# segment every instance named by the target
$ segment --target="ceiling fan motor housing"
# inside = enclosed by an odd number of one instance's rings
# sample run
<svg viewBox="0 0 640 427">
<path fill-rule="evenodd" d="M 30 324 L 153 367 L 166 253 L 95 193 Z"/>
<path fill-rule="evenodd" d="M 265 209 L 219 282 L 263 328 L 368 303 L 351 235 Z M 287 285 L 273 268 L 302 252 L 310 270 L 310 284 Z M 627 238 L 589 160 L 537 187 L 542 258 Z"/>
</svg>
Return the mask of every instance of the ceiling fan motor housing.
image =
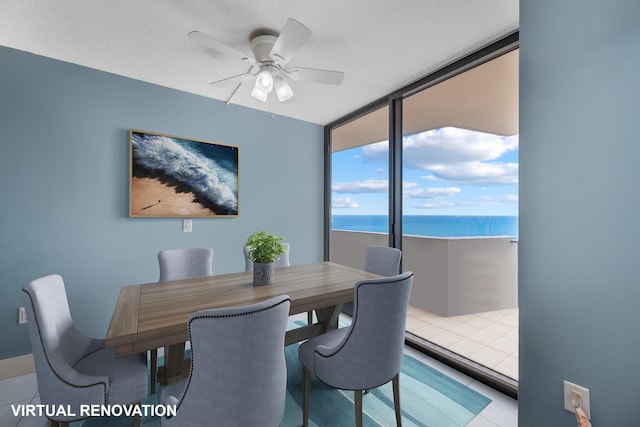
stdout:
<svg viewBox="0 0 640 427">
<path fill-rule="evenodd" d="M 260 35 L 251 39 L 250 44 L 251 49 L 257 62 L 262 63 L 273 63 L 275 59 L 271 57 L 271 51 L 277 39 L 277 36 L 269 35 Z"/>
</svg>

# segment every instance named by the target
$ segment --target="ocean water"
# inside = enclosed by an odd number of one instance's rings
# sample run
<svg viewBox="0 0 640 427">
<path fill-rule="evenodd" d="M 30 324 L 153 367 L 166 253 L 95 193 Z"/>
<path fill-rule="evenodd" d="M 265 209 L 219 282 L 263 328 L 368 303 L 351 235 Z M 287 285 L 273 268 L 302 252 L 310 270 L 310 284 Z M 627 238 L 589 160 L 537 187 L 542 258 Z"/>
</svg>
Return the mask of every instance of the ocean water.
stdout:
<svg viewBox="0 0 640 427">
<path fill-rule="evenodd" d="M 423 215 L 405 215 L 403 219 L 403 234 L 408 235 L 439 237 L 459 237 L 510 236 L 517 239 L 518 235 L 518 216 L 445 216 Z M 388 233 L 388 217 L 384 215 L 332 215 L 332 229 L 343 230 L 377 232 Z"/>
</svg>

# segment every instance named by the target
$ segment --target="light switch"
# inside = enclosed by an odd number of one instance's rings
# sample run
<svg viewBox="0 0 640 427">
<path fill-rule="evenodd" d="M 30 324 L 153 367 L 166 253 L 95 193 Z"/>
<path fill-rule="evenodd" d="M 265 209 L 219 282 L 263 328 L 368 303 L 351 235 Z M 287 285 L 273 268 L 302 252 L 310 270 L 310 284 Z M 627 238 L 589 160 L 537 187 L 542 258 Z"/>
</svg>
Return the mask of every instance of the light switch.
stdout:
<svg viewBox="0 0 640 427">
<path fill-rule="evenodd" d="M 183 219 L 183 232 L 192 232 L 192 220 L 190 219 Z"/>
<path fill-rule="evenodd" d="M 563 381 L 564 387 L 564 404 L 565 410 L 575 413 L 575 405 L 577 404 L 582 408 L 589 419 L 590 419 L 590 408 L 589 389 L 572 383 L 565 380 Z"/>
</svg>

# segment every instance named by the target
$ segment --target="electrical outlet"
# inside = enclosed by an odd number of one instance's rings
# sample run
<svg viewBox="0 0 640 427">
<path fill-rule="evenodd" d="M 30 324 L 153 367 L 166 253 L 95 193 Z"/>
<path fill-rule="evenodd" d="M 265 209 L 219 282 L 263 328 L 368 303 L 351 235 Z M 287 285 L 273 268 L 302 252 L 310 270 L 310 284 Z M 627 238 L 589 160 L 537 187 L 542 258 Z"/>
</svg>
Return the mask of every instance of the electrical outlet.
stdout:
<svg viewBox="0 0 640 427">
<path fill-rule="evenodd" d="M 192 232 L 192 220 L 190 219 L 183 219 L 183 232 Z"/>
<path fill-rule="evenodd" d="M 24 307 L 19 307 L 18 310 L 18 324 L 25 324 L 27 323 L 27 319 L 25 309 Z"/>
<path fill-rule="evenodd" d="M 590 419 L 590 408 L 589 389 L 583 387 L 564 380 L 564 408 L 570 412 L 575 413 L 575 406 L 581 406 L 588 418 Z"/>
</svg>

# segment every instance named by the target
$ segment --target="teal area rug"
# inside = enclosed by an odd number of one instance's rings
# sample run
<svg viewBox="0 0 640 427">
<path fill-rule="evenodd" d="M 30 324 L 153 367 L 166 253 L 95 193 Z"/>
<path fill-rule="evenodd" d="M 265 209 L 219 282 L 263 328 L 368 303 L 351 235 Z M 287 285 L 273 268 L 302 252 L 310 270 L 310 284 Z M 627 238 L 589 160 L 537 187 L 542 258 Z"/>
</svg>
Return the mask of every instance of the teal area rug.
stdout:
<svg viewBox="0 0 640 427">
<path fill-rule="evenodd" d="M 400 394 L 403 419 L 403 427 L 463 427 L 491 402 L 491 400 L 410 356 L 404 355 L 402 364 L 400 382 Z M 312 376 L 310 407 L 310 427 L 343 427 L 355 425 L 353 392 L 332 389 Z M 302 426 L 302 369 L 297 357 L 298 345 L 289 345 L 285 350 L 287 365 L 287 394 L 284 418 L 281 427 Z M 364 427 L 395 426 L 395 415 L 391 382 L 363 395 Z M 124 417 L 103 417 L 72 423 L 72 427 L 129 427 L 132 419 Z M 143 427 L 160 427 L 160 420 L 156 417 L 149 417 L 142 420 Z M 156 395 L 151 396 L 143 403 L 148 404 L 156 404 L 160 394 L 160 390 Z"/>
<path fill-rule="evenodd" d="M 400 396 L 403 421 L 403 427 L 459 427 L 464 426 L 489 404 L 491 400 L 410 356 L 404 355 L 402 364 L 400 382 Z M 356 425 L 353 398 L 353 392 L 332 389 L 312 376 L 310 403 L 310 426 L 315 427 Z M 391 382 L 363 395 L 363 425 L 368 427 L 395 426 L 395 415 Z M 286 409 L 282 426 L 292 427 L 301 425 L 302 415 L 302 389 L 301 366 L 297 357 L 297 345 L 286 347 L 288 377 Z"/>
</svg>

